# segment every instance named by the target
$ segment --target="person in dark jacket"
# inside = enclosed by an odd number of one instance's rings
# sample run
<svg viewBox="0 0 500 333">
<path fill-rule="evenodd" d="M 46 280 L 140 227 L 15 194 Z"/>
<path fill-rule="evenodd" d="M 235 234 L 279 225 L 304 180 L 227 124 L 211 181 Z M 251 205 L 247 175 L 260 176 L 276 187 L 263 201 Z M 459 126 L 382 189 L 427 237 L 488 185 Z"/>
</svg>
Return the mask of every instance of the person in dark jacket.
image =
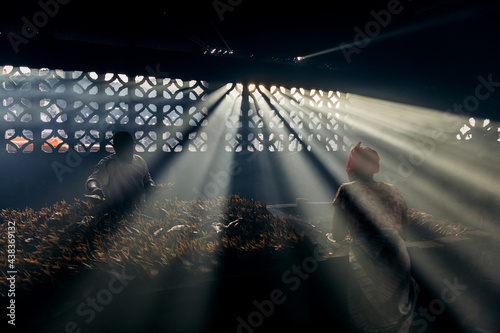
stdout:
<svg viewBox="0 0 500 333">
<path fill-rule="evenodd" d="M 86 189 L 89 194 L 96 195 L 112 204 L 139 203 L 145 201 L 145 192 L 150 189 L 156 186 L 149 172 L 148 167 L 144 159 L 134 153 L 135 147 L 133 136 L 129 132 L 121 131 L 114 134 L 113 139 L 113 145 L 115 153 L 103 158 L 95 167 L 94 171 L 88 178 L 86 182 Z"/>
</svg>

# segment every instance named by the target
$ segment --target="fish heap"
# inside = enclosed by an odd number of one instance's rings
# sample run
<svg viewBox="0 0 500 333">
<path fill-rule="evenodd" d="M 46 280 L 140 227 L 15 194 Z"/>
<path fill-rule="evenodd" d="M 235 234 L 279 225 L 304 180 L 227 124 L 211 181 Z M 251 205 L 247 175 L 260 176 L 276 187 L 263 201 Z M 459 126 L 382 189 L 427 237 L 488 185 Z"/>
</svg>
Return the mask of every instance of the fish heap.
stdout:
<svg viewBox="0 0 500 333">
<path fill-rule="evenodd" d="M 110 208 L 98 203 L 76 200 L 71 204 L 64 201 L 36 211 L 32 209 L 19 210 L 5 209 L 0 211 L 0 234 L 6 235 L 8 222 L 16 222 L 16 266 L 18 287 L 28 290 L 33 290 L 78 274 L 88 270 L 117 271 L 124 268 L 146 278 L 154 279 L 171 272 L 207 273 L 212 271 L 224 261 L 240 262 L 252 258 L 277 255 L 288 248 L 299 246 L 304 240 L 305 235 L 296 231 L 294 226 L 268 212 L 264 203 L 234 195 L 211 200 L 197 201 L 164 200 L 131 209 Z M 7 256 L 0 256 L 1 281 L 7 281 Z M 7 248 L 7 237 L 1 237 L 0 248 Z"/>
<path fill-rule="evenodd" d="M 469 230 L 467 227 L 459 223 L 454 223 L 447 219 L 438 217 L 425 212 L 419 211 L 415 209 L 408 209 L 408 227 L 410 240 L 415 241 L 430 240 L 446 236 L 457 236 Z"/>
</svg>

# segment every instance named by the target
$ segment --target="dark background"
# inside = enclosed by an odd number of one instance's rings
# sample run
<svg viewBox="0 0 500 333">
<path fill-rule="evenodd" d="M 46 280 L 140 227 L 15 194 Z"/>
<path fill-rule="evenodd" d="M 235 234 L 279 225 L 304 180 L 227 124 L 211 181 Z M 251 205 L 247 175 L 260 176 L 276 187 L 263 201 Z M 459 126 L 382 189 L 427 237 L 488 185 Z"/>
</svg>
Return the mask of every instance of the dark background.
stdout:
<svg viewBox="0 0 500 333">
<path fill-rule="evenodd" d="M 236 5 L 223 12 L 221 21 L 212 0 L 196 1 L 132 1 L 128 2 L 72 0 L 60 5 L 55 13 L 26 44 L 19 44 L 19 52 L 15 53 L 8 38 L 9 32 L 22 36 L 23 16 L 33 23 L 33 17 L 41 8 L 37 1 L 17 1 L 2 5 L 0 20 L 0 59 L 2 64 L 115 73 L 146 74 L 146 66 L 180 79 L 201 79 L 211 82 L 241 82 L 250 81 L 339 90 L 438 109 L 446 109 L 470 94 L 479 75 L 497 74 L 500 51 L 498 36 L 500 30 L 498 17 L 499 5 L 497 1 L 425 0 L 413 1 L 401 0 L 398 8 L 402 8 L 400 13 L 391 15 L 389 25 L 380 28 L 380 33 L 348 63 L 341 50 L 295 63 L 294 58 L 336 47 L 341 43 L 351 43 L 356 35 L 355 26 L 365 31 L 367 23 L 374 20 L 372 12 L 386 10 L 390 1 L 312 1 L 291 3 L 287 1 L 231 1 Z M 498 119 L 495 109 L 500 96 L 481 105 L 478 115 Z M 232 55 L 211 56 L 203 52 L 212 49 L 234 51 Z"/>
</svg>

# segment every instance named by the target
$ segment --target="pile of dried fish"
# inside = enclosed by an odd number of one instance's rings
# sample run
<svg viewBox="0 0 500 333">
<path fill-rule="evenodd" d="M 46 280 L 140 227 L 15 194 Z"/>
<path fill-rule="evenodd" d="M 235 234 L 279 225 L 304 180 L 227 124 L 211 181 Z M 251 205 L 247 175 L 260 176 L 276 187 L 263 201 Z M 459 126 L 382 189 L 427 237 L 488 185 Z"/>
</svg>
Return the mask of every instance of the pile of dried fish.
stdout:
<svg viewBox="0 0 500 333">
<path fill-rule="evenodd" d="M 119 271 L 121 267 L 147 278 L 156 278 L 166 272 L 179 272 L 204 273 L 212 271 L 223 259 L 239 261 L 263 255 L 269 257 L 304 241 L 304 235 L 298 234 L 293 226 L 269 213 L 262 202 L 244 199 L 238 196 L 204 201 L 192 201 L 164 200 L 132 210 L 110 208 L 103 205 L 75 200 L 73 204 L 61 202 L 38 211 L 28 208 L 22 211 L 6 209 L 0 211 L 0 234 L 6 235 L 8 222 L 16 222 L 16 267 L 19 287 L 29 290 L 41 288 L 55 280 L 63 280 L 87 270 Z M 0 256 L 1 279 L 6 279 L 7 256 Z M 0 248 L 7 248 L 7 237 L 1 237 Z"/>
<path fill-rule="evenodd" d="M 455 236 L 467 231 L 467 227 L 459 223 L 454 223 L 446 219 L 442 218 L 420 211 L 413 209 L 409 209 L 408 214 L 409 235 L 411 239 L 415 241 L 422 240 L 427 240 L 434 239 L 445 236 Z"/>
<path fill-rule="evenodd" d="M 321 208 L 310 209 L 301 215 L 294 212 L 296 205 L 280 205 L 267 207 L 270 212 L 291 224 L 296 226 L 297 230 L 304 231 L 307 237 L 315 243 L 319 244 L 324 248 L 330 248 L 334 250 L 344 244 L 333 243 L 325 237 L 325 234 L 330 233 L 332 228 L 333 209 L 330 204 L 321 206 L 317 204 L 314 205 Z M 448 236 L 457 236 L 469 230 L 464 224 L 452 222 L 448 219 L 440 217 L 421 211 L 414 209 L 408 209 L 408 232 L 407 236 L 409 241 L 419 241 L 432 240 Z M 330 212 L 324 208 L 330 208 Z"/>
</svg>

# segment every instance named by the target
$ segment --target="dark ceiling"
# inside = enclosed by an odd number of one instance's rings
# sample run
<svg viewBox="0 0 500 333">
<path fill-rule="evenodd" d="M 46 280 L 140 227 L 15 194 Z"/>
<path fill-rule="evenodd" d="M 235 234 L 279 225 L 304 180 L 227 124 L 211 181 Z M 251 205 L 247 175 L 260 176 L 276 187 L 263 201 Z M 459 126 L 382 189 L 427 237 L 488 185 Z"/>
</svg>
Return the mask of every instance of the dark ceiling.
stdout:
<svg viewBox="0 0 500 333">
<path fill-rule="evenodd" d="M 496 1 L 425 0 L 317 1 L 209 0 L 197 1 L 123 1 L 41 0 L 37 1 L 11 1 L 2 7 L 0 14 L 0 63 L 26 66 L 162 75 L 219 82 L 251 81 L 352 91 L 394 100 L 398 100 L 445 109 L 473 92 L 479 75 L 500 77 L 498 61 L 500 57 L 500 4 Z M 363 47 L 358 45 L 357 53 L 352 53 L 349 62 L 343 49 L 296 61 L 296 57 L 305 56 L 353 42 L 356 34 L 355 27 L 363 31 L 374 29 L 373 39 Z M 384 25 L 375 22 L 374 13 L 387 13 L 388 8 L 394 10 Z M 498 99 L 490 99 L 487 109 L 490 114 Z M 26 28 L 27 22 L 39 24 L 35 31 Z"/>
</svg>

